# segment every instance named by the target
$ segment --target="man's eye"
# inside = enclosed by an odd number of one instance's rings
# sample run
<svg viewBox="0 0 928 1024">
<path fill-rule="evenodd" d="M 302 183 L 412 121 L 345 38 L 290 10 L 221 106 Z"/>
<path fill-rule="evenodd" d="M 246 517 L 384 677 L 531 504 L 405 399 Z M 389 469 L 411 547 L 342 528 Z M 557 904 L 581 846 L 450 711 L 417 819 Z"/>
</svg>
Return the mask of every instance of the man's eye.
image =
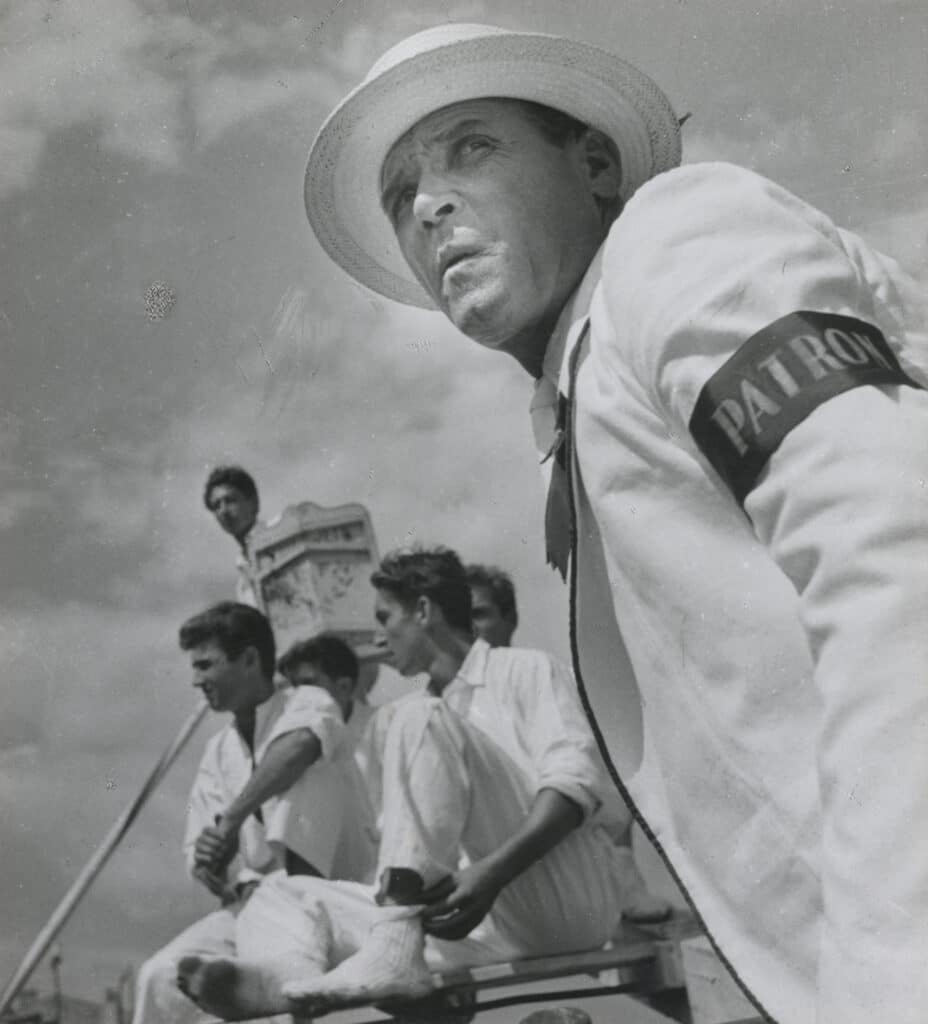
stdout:
<svg viewBox="0 0 928 1024">
<path fill-rule="evenodd" d="M 475 155 L 490 149 L 492 145 L 489 139 L 483 136 L 473 135 L 462 138 L 458 145 L 458 155 L 465 156 Z"/>
</svg>

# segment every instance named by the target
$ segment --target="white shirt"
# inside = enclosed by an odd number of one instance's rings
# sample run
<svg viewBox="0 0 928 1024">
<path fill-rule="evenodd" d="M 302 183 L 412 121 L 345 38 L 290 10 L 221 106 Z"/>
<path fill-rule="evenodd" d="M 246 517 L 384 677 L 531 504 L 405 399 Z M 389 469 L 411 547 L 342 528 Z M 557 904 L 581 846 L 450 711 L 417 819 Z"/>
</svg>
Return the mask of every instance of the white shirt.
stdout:
<svg viewBox="0 0 928 1024">
<path fill-rule="evenodd" d="M 577 695 L 571 671 L 545 651 L 516 648 L 491 648 L 483 639 L 475 640 L 455 677 L 440 696 L 457 714 L 490 737 L 524 773 L 536 792 L 544 788 L 554 789 L 578 804 L 588 822 L 601 827 L 615 839 L 622 841 L 631 817 L 605 773 L 605 768 Z M 369 790 L 378 806 L 382 789 L 380 767 L 387 731 L 397 706 L 407 700 L 421 699 L 429 694 L 424 689 L 376 709 L 360 749 Z"/>
<path fill-rule="evenodd" d="M 236 572 L 236 600 L 240 603 L 264 612 L 264 605 L 263 600 L 256 577 L 255 567 L 252 562 L 249 546 L 250 541 L 254 534 L 255 527 L 260 525 L 257 521 L 247 536 L 237 555 L 235 564 Z"/>
<path fill-rule="evenodd" d="M 442 692 L 442 699 L 455 712 L 494 740 L 533 782 L 536 792 L 548 787 L 576 802 L 587 819 L 594 819 L 618 839 L 629 820 L 608 779 L 594 738 L 577 697 L 575 683 L 569 669 L 545 651 L 508 647 L 491 648 L 484 640 L 476 639 L 454 679 Z"/>
<path fill-rule="evenodd" d="M 240 882 L 282 867 L 285 846 L 327 873 L 328 845 L 321 851 L 308 822 L 326 817 L 326 806 L 304 806 L 305 802 L 339 788 L 325 785 L 342 772 L 338 765 L 339 759 L 354 752 L 345 744 L 346 730 L 339 707 L 325 691 L 318 687 L 285 687 L 276 690 L 256 710 L 253 756 L 233 721 L 208 741 L 191 791 L 184 840 L 184 853 L 192 871 L 195 841 L 204 828 L 212 825 L 246 786 L 256 766 L 274 739 L 304 727 L 313 731 L 322 746 L 321 757 L 288 792 L 272 798 L 262 805 L 263 825 L 252 813 L 241 827 L 239 840 Z M 316 787 L 299 787 L 303 779 L 321 783 Z M 305 801 L 293 800 L 293 794 L 305 796 Z"/>
<path fill-rule="evenodd" d="M 716 163 L 690 166 L 659 176 L 639 190 L 613 227 L 601 258 L 555 331 L 561 341 L 590 316 L 589 349 L 576 376 L 574 481 L 577 534 L 571 599 L 579 674 L 615 767 L 727 960 L 768 1013 L 785 1024 L 924 1021 L 928 997 L 928 470 L 928 392 L 904 385 L 859 386 L 819 402 L 813 386 L 829 386 L 833 363 L 853 377 L 861 345 L 833 334 L 834 352 L 816 336 L 783 340 L 805 354 L 806 379 L 767 358 L 759 398 L 729 360 L 754 351 L 755 339 L 796 310 L 856 319 L 878 328 L 895 358 L 916 382 L 928 382 L 925 298 L 895 264 L 782 189 L 750 172 Z M 738 444 L 773 438 L 796 393 L 812 404 L 778 442 L 740 504 L 690 430 L 699 397 L 721 379 L 741 387 L 744 400 L 714 411 Z"/>
</svg>

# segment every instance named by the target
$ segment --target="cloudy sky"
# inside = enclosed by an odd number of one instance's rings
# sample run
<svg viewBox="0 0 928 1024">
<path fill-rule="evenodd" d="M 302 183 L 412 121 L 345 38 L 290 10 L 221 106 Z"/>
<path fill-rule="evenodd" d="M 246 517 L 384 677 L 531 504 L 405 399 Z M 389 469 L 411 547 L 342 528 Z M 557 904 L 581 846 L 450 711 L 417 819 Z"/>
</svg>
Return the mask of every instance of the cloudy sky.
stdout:
<svg viewBox="0 0 928 1024">
<path fill-rule="evenodd" d="M 928 272 L 928 7 L 920 0 L 464 0 L 8 0 L 0 5 L 0 529 L 0 859 L 0 976 L 8 975 L 56 902 L 195 702 L 175 637 L 180 620 L 233 590 L 233 548 L 201 506 L 201 484 L 210 465 L 239 460 L 257 475 L 268 515 L 297 500 L 368 505 L 383 549 L 412 540 L 450 543 L 469 559 L 493 560 L 512 569 L 521 592 L 522 641 L 566 652 L 565 595 L 542 563 L 541 494 L 526 412 L 531 382 L 504 358 L 482 353 L 430 314 L 406 310 L 363 292 L 323 258 L 302 217 L 301 180 L 306 147 L 324 115 L 383 49 L 412 30 L 449 20 L 492 21 L 507 26 L 568 33 L 613 49 L 648 70 L 686 113 L 685 159 L 732 159 L 773 176 L 894 255 L 919 277 Z M 184 879 L 178 848 L 185 796 L 203 729 L 64 933 L 65 981 L 70 992 L 92 995 L 210 904 Z M 149 320 L 145 293 L 160 283 L 177 295 L 169 315 Z"/>
</svg>

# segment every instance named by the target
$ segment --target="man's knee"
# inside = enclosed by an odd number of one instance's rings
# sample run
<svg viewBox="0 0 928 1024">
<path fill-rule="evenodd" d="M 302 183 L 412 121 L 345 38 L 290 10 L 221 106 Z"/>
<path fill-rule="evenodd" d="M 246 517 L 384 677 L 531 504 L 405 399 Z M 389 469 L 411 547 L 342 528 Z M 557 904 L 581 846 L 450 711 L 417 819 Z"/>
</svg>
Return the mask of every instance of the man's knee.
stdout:
<svg viewBox="0 0 928 1024">
<path fill-rule="evenodd" d="M 137 997 L 142 998 L 145 993 L 160 990 L 166 986 L 175 987 L 177 957 L 163 950 L 156 953 L 142 964 L 137 973 L 135 982 L 137 991 Z"/>
</svg>

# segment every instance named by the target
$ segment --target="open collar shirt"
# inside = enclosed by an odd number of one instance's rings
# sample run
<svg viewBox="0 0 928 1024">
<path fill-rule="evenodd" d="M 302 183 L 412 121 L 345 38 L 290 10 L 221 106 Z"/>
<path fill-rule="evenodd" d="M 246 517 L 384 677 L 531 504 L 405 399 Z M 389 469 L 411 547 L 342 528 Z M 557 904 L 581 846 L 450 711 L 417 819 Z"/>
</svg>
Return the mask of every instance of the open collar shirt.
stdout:
<svg viewBox="0 0 928 1024">
<path fill-rule="evenodd" d="M 290 732 L 307 728 L 315 734 L 322 748 L 321 759 L 332 763 L 343 755 L 343 747 L 347 747 L 345 726 L 339 706 L 322 688 L 310 686 L 296 688 L 284 686 L 274 691 L 270 697 L 256 708 L 253 753 L 232 721 L 208 741 L 190 795 L 184 840 L 184 851 L 188 865 L 192 869 L 195 842 L 202 830 L 213 824 L 244 788 L 258 763 L 274 740 Z M 280 857 L 270 844 L 281 839 L 272 829 L 270 835 L 255 815 L 250 815 L 240 830 L 239 853 L 241 868 L 238 881 L 247 881 L 280 867 Z M 278 798 L 274 797 L 261 806 L 264 821 L 276 821 L 275 811 Z M 309 847 L 301 849 L 294 846 L 299 840 L 287 835 L 288 843 L 302 857 L 312 862 L 314 853 Z"/>
</svg>

